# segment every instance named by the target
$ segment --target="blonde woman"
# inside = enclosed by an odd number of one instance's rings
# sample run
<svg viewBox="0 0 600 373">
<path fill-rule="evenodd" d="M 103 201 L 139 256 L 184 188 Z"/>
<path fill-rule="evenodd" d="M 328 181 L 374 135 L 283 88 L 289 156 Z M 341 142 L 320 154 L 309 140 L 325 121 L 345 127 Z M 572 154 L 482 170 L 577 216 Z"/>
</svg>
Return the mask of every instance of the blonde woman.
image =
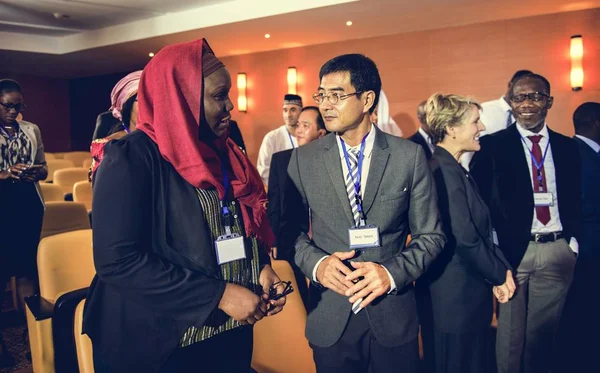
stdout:
<svg viewBox="0 0 600 373">
<path fill-rule="evenodd" d="M 489 328 L 492 317 L 492 290 L 501 302 L 507 302 L 515 289 L 510 266 L 500 251 L 493 243 L 491 218 L 487 207 L 479 195 L 478 189 L 468 172 L 459 163 L 460 157 L 466 153 L 480 150 L 479 135 L 486 128 L 480 121 L 481 106 L 468 98 L 456 95 L 438 94 L 431 95 L 425 106 L 426 115 L 435 148 L 430 163 L 436 184 L 440 214 L 448 241 L 443 251 L 420 282 L 421 298 L 425 298 L 425 302 L 421 302 L 421 320 L 426 359 L 431 371 L 438 373 L 485 373 L 490 369 L 491 344 L 488 340 Z"/>
</svg>

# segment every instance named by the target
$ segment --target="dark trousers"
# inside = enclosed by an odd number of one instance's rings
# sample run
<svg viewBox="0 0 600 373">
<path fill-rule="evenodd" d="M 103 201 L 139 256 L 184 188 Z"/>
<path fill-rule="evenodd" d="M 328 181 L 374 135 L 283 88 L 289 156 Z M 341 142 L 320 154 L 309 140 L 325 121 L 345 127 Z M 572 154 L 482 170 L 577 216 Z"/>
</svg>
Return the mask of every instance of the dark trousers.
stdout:
<svg viewBox="0 0 600 373">
<path fill-rule="evenodd" d="M 161 368 L 156 371 L 162 373 L 198 372 L 215 373 L 249 373 L 251 364 L 253 340 L 253 329 L 249 327 L 239 327 L 230 331 L 222 333 L 204 341 L 193 344 L 187 347 L 176 349 Z M 117 373 L 118 371 L 112 369 L 106 360 L 94 349 L 94 373 Z"/>
<path fill-rule="evenodd" d="M 419 360 L 418 345 L 417 338 L 410 342 L 402 345 L 390 347 L 379 344 L 372 331 L 368 319 L 367 314 L 364 309 L 356 315 L 352 314 L 344 332 L 339 340 L 333 345 L 329 347 L 320 347 L 310 344 L 318 373 L 364 373 L 368 372 L 373 373 L 417 373 Z"/>
</svg>

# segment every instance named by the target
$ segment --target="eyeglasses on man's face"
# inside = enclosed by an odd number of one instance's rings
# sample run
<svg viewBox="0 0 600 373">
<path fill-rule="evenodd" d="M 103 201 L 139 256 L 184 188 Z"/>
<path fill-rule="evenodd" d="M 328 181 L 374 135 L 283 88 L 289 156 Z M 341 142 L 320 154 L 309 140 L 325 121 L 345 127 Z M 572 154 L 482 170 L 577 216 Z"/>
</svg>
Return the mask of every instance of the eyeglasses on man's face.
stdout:
<svg viewBox="0 0 600 373">
<path fill-rule="evenodd" d="M 524 94 L 520 94 L 512 95 L 510 98 L 511 101 L 517 103 L 521 103 L 528 99 L 533 102 L 540 102 L 544 101 L 550 97 L 549 95 L 543 92 L 530 92 L 532 93 Z"/>
<path fill-rule="evenodd" d="M 354 95 L 358 95 L 366 91 L 357 91 L 357 92 L 345 94 L 341 94 L 337 92 L 331 92 L 325 93 L 321 92 L 315 93 L 312 96 L 313 100 L 319 105 L 323 103 L 326 97 L 330 104 L 335 105 L 341 100 L 343 100 Z"/>
<path fill-rule="evenodd" d="M 22 112 L 25 110 L 26 106 L 25 104 L 21 103 L 18 104 L 6 103 L 7 104 L 0 102 L 0 105 L 6 110 L 10 112 L 10 111 L 14 109 L 18 113 Z"/>
</svg>

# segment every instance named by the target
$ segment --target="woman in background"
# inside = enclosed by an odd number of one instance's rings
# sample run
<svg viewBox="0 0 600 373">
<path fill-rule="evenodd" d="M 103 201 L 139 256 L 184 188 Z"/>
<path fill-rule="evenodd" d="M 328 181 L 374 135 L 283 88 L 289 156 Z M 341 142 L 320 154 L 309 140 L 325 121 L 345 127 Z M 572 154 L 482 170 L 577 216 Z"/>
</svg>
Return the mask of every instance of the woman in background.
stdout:
<svg viewBox="0 0 600 373">
<path fill-rule="evenodd" d="M 103 158 L 104 152 L 104 147 L 109 141 L 118 139 L 135 130 L 137 121 L 137 94 L 139 82 L 142 72 L 143 71 L 139 70 L 131 73 L 120 80 L 114 87 L 111 93 L 111 108 L 109 109 L 113 118 L 117 121 L 110 130 L 107 137 L 93 140 L 91 146 L 92 163 L 89 175 L 90 182 Z"/>
<path fill-rule="evenodd" d="M 17 276 L 17 290 L 22 305 L 24 297 L 33 295 L 38 287 L 36 257 L 41 230 L 44 208 L 38 182 L 48 177 L 41 132 L 36 124 L 17 120 L 18 115 L 24 110 L 25 106 L 21 87 L 16 81 L 3 78 L 0 82 L 0 230 L 2 234 L 0 241 L 0 289 L 4 289 L 6 283 L 11 276 Z M 9 355 L 0 335 L 0 367 L 14 365 L 14 359 Z M 4 291 L 0 295 L 0 303 Z"/>
<path fill-rule="evenodd" d="M 432 134 L 432 140 L 436 146 L 430 162 L 437 189 L 440 213 L 448 242 L 441 254 L 434 262 L 426 274 L 419 281 L 420 317 L 426 364 L 430 371 L 437 373 L 487 373 L 492 366 L 491 361 L 493 349 L 488 333 L 493 313 L 492 291 L 498 297 L 498 301 L 503 303 L 509 300 L 515 289 L 510 266 L 499 249 L 493 242 L 490 213 L 479 193 L 474 181 L 468 172 L 460 165 L 459 160 L 464 153 L 480 150 L 479 135 L 485 128 L 480 121 L 480 105 L 470 99 L 456 95 L 438 94 L 431 95 L 425 106 L 426 118 Z"/>
<path fill-rule="evenodd" d="M 93 342 L 95 372 L 249 372 L 252 353 L 252 325 L 263 318 L 280 312 L 285 304 L 285 290 L 271 266 L 267 251 L 274 241 L 266 214 L 266 196 L 259 174 L 247 157 L 228 136 L 230 115 L 233 105 L 229 97 L 231 78 L 225 66 L 215 57 L 205 39 L 164 47 L 147 65 L 140 80 L 138 131 L 106 146 L 104 160 L 95 177 L 93 209 L 94 213 L 94 258 L 97 274 L 90 287 L 84 314 L 84 331 Z"/>
</svg>

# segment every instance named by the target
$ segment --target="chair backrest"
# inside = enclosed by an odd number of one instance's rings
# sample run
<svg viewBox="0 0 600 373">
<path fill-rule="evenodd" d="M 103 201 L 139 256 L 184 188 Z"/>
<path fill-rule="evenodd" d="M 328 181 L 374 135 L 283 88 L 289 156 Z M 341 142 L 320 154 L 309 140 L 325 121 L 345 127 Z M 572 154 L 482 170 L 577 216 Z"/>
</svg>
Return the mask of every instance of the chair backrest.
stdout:
<svg viewBox="0 0 600 373">
<path fill-rule="evenodd" d="M 83 162 L 83 168 L 87 169 L 88 171 L 92 164 L 92 159 L 91 157 L 86 159 Z"/>
<path fill-rule="evenodd" d="M 40 297 L 54 303 L 60 294 L 83 288 L 88 287 L 96 273 L 93 261 L 92 242 L 92 229 L 86 229 L 58 234 L 41 239 L 38 249 L 37 260 L 39 276 L 40 292 Z"/>
<path fill-rule="evenodd" d="M 44 153 L 46 160 L 53 159 L 57 159 L 55 153 L 44 152 Z"/>
<path fill-rule="evenodd" d="M 90 228 L 89 216 L 85 205 L 75 202 L 46 202 L 46 208 L 43 219 L 41 238 L 43 238 L 61 233 Z"/>
<path fill-rule="evenodd" d="M 78 365 L 80 373 L 94 373 L 92 344 L 90 339 L 86 334 L 82 334 L 83 314 L 85 303 L 85 299 L 79 303 L 76 309 L 74 319 L 74 336 L 77 354 Z"/>
<path fill-rule="evenodd" d="M 80 181 L 74 184 L 73 189 L 73 201 L 83 203 L 86 207 L 88 211 L 91 210 L 93 193 L 92 192 L 92 186 L 90 182 L 86 180 L 87 181 Z"/>
<path fill-rule="evenodd" d="M 70 167 L 56 170 L 54 174 L 53 183 L 60 186 L 65 194 L 68 193 L 72 193 L 73 191 L 74 184 L 80 181 L 88 181 L 88 170 L 81 167 Z"/>
<path fill-rule="evenodd" d="M 64 153 L 64 159 L 73 161 L 74 165 L 77 167 L 83 167 L 83 163 L 86 159 L 90 159 L 91 155 L 89 151 L 72 151 L 74 152 L 70 152 Z"/>
<path fill-rule="evenodd" d="M 74 165 L 72 161 L 61 159 L 48 159 L 47 162 L 48 173 L 48 177 L 44 181 L 49 182 L 53 181 L 54 174 L 56 170 L 67 168 L 74 167 Z"/>
<path fill-rule="evenodd" d="M 45 202 L 49 202 L 64 201 L 64 195 L 63 191 L 61 187 L 57 185 L 48 183 L 40 183 L 41 192 Z"/>
<path fill-rule="evenodd" d="M 263 319 L 254 326 L 254 342 L 252 362 L 252 368 L 260 373 L 276 372 L 297 373 L 311 373 L 316 371 L 311 349 L 305 336 L 305 329 L 307 314 L 301 298 L 292 268 L 286 261 L 278 260 L 273 260 L 271 265 L 282 281 L 291 281 L 295 291 L 287 296 L 286 304 L 282 312 L 274 316 Z"/>
</svg>

